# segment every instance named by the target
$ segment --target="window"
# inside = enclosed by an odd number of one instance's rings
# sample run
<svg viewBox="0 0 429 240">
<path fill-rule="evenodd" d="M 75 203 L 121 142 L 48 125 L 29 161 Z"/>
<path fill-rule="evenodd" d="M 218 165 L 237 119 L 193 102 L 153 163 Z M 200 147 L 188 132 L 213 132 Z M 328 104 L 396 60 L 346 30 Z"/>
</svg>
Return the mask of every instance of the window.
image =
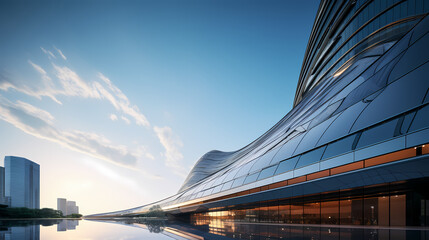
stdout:
<svg viewBox="0 0 429 240">
<path fill-rule="evenodd" d="M 273 175 L 277 167 L 277 165 L 276 165 L 274 166 L 273 166 L 266 168 L 261 171 L 259 176 L 258 179 L 258 180 L 270 177 Z"/>
<path fill-rule="evenodd" d="M 417 111 L 416 115 L 412 123 L 409 131 L 411 132 L 419 129 L 424 128 L 429 126 L 429 105 L 426 106 Z"/>
<path fill-rule="evenodd" d="M 242 185 L 245 179 L 245 176 L 235 179 L 232 185 L 232 188 Z"/>
<path fill-rule="evenodd" d="M 247 176 L 244 182 L 244 184 L 246 184 L 256 181 L 257 178 L 259 174 L 259 172 L 256 173 L 248 176 Z"/>
<path fill-rule="evenodd" d="M 306 153 L 302 155 L 298 162 L 296 166 L 296 168 L 298 168 L 312 164 L 318 162 L 321 158 L 324 151 L 326 147 L 325 146 L 320 148 L 319 148 Z"/>
<path fill-rule="evenodd" d="M 367 146 L 381 141 L 386 140 L 393 137 L 398 120 L 397 118 L 384 123 L 366 130 L 363 132 L 360 138 L 356 148 L 359 148 Z"/>
<path fill-rule="evenodd" d="M 327 146 L 325 151 L 323 155 L 323 159 L 329 158 L 352 150 L 354 139 L 355 141 L 356 134 L 353 134 L 353 135 L 343 138 L 337 141 L 332 143 Z"/>
<path fill-rule="evenodd" d="M 297 156 L 283 161 L 282 162 L 281 161 L 277 169 L 275 174 L 278 174 L 289 171 L 294 169 L 297 162 L 300 156 Z"/>
<path fill-rule="evenodd" d="M 255 162 L 255 163 L 250 170 L 250 172 L 260 169 L 269 165 L 272 159 L 279 149 L 280 148 L 277 148 L 261 156 L 261 158 Z"/>
</svg>

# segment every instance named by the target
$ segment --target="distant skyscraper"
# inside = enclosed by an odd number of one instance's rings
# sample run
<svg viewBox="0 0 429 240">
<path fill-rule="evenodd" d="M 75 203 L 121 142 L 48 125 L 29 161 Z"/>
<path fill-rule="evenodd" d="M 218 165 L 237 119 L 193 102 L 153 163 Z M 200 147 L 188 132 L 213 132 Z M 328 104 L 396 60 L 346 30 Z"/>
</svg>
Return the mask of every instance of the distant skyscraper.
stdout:
<svg viewBox="0 0 429 240">
<path fill-rule="evenodd" d="M 74 201 L 67 201 L 67 215 L 69 215 L 73 214 L 78 213 L 77 211 L 76 202 Z"/>
<path fill-rule="evenodd" d="M 10 197 L 10 207 L 19 207 L 36 208 L 40 208 L 40 166 L 37 164 L 27 159 L 19 157 L 9 156 L 5 156 L 5 195 Z"/>
<path fill-rule="evenodd" d="M 64 217 L 65 216 L 67 215 L 67 200 L 63 198 L 57 198 L 57 210 L 61 211 Z"/>
<path fill-rule="evenodd" d="M 0 204 L 6 204 L 5 201 L 5 171 L 4 167 L 0 167 Z"/>
</svg>

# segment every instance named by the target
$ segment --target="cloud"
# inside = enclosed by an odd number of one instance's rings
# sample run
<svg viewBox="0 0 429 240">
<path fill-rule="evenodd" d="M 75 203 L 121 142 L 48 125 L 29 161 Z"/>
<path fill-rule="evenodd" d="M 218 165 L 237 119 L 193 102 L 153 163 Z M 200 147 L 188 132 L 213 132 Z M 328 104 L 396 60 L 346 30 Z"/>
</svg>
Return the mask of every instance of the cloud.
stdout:
<svg viewBox="0 0 429 240">
<path fill-rule="evenodd" d="M 117 110 L 119 110 L 126 114 L 135 119 L 137 125 L 145 126 L 149 127 L 150 125 L 149 121 L 147 119 L 144 115 L 140 113 L 140 111 L 137 106 L 133 105 L 132 107 L 128 99 L 125 94 L 123 94 L 121 90 L 114 85 L 112 83 L 109 78 L 108 78 L 101 73 L 98 73 L 98 77 L 106 84 L 108 88 L 116 97 L 110 96 L 113 94 L 108 93 L 108 91 L 104 89 L 102 91 L 107 94 L 105 96 Z"/>
<path fill-rule="evenodd" d="M 138 155 L 142 154 L 142 148 L 135 153 L 125 146 L 115 144 L 106 138 L 98 134 L 75 130 L 69 131 L 62 131 L 52 126 L 53 116 L 47 112 L 32 105 L 21 101 L 14 103 L 0 96 L 0 119 L 5 121 L 13 125 L 19 129 L 35 137 L 57 143 L 67 148 L 87 155 L 92 157 L 110 162 L 124 167 L 135 168 L 138 159 Z M 153 177 L 150 173 L 148 176 Z"/>
<path fill-rule="evenodd" d="M 51 57 L 55 59 L 56 59 L 56 57 L 51 51 L 47 50 L 42 47 L 40 47 L 43 52 L 47 55 L 48 55 L 49 58 L 51 58 Z"/>
<path fill-rule="evenodd" d="M 121 118 L 125 123 L 129 125 L 130 124 L 130 120 L 127 118 L 123 116 L 121 116 Z"/>
<path fill-rule="evenodd" d="M 64 60 L 67 60 L 67 58 L 60 49 L 59 49 L 54 46 L 54 48 L 58 53 Z"/>
<path fill-rule="evenodd" d="M 166 166 L 167 166 L 175 170 L 175 173 L 181 176 L 186 176 L 186 169 L 179 163 L 183 158 L 182 152 L 181 154 L 180 149 L 183 145 L 183 144 L 179 137 L 174 134 L 171 128 L 167 126 L 165 127 L 160 127 L 154 126 L 154 130 L 160 142 L 166 151 L 163 154 L 165 158 L 166 162 Z"/>
<path fill-rule="evenodd" d="M 88 82 L 81 78 L 76 72 L 65 66 L 59 66 L 53 62 L 52 64 L 54 77 L 50 77 L 45 69 L 29 60 L 29 64 L 38 72 L 41 77 L 42 82 L 39 82 L 32 79 L 31 81 L 14 81 L 9 78 L 0 76 L 0 90 L 7 91 L 11 89 L 36 98 L 38 99 L 42 99 L 42 97 L 48 97 L 57 103 L 62 104 L 58 98 L 59 96 L 72 97 L 77 97 L 107 100 L 115 109 L 134 120 L 137 125 L 142 126 L 149 127 L 150 124 L 146 117 L 142 114 L 137 106 L 131 104 L 127 96 L 117 87 L 107 77 L 100 73 L 96 74 L 99 81 Z"/>
<path fill-rule="evenodd" d="M 111 114 L 110 117 L 111 120 L 114 121 L 118 120 L 118 118 L 115 114 Z"/>
</svg>

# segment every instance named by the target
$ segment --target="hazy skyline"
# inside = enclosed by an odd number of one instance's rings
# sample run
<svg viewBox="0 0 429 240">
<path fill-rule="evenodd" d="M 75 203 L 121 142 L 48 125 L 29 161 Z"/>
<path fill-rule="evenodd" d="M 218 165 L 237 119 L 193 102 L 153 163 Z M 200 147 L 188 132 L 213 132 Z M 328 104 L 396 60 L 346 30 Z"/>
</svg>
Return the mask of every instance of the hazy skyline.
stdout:
<svg viewBox="0 0 429 240">
<path fill-rule="evenodd" d="M 176 193 L 194 163 L 206 152 L 214 149 L 226 151 L 236 150 L 246 145 L 266 131 L 278 121 L 291 109 L 303 57 L 319 1 L 292 2 L 279 1 L 149 1 L 124 3 L 117 1 L 21 2 L 0 2 L 0 29 L 4 35 L 0 39 L 0 130 L 3 136 L 0 141 L 0 158 L 9 155 L 25 157 L 40 164 L 41 207 L 56 208 L 57 197 L 77 200 L 82 214 L 111 211 L 134 207 L 164 198 Z"/>
</svg>

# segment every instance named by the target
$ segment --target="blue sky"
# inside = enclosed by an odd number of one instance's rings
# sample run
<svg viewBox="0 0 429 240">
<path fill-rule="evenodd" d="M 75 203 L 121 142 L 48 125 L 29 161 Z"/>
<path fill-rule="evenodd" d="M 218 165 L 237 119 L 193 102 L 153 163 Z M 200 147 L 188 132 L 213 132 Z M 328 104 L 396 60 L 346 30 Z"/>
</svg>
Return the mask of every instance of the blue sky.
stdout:
<svg viewBox="0 0 429 240">
<path fill-rule="evenodd" d="M 206 152 L 214 149 L 228 151 L 241 148 L 269 129 L 291 109 L 302 60 L 318 6 L 318 1 L 49 1 L 37 2 L 1 1 L 0 6 L 0 116 L 0 157 L 15 155 L 29 158 L 41 165 L 41 206 L 55 208 L 57 196 L 76 200 L 83 214 L 123 209 L 151 202 L 176 193 L 193 164 Z"/>
</svg>

